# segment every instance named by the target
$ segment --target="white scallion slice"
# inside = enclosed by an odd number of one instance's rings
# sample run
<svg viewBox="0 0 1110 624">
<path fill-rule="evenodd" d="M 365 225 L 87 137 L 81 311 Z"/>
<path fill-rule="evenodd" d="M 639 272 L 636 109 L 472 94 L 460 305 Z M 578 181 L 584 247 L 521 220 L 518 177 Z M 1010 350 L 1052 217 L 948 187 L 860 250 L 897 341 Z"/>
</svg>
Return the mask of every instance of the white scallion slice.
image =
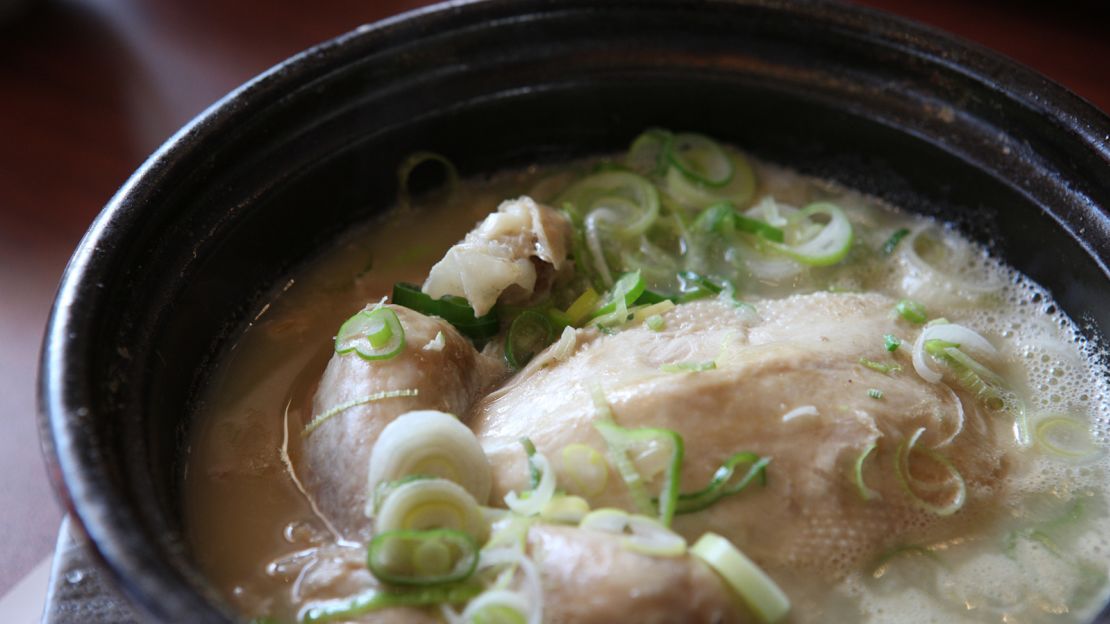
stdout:
<svg viewBox="0 0 1110 624">
<path fill-rule="evenodd" d="M 570 495 L 555 495 L 544 507 L 539 516 L 544 520 L 551 522 L 577 525 L 590 511 L 589 503 L 582 497 Z"/>
<path fill-rule="evenodd" d="M 667 147 L 673 138 L 672 133 L 666 130 L 655 128 L 650 128 L 636 138 L 631 145 L 624 161 L 626 166 L 645 176 L 653 176 L 661 174 L 669 164 L 667 160 Z"/>
<path fill-rule="evenodd" d="M 667 158 L 672 165 L 694 183 L 715 188 L 723 187 L 733 179 L 735 168 L 733 161 L 717 142 L 700 134 L 688 133 L 679 133 L 667 145 Z"/>
<path fill-rule="evenodd" d="M 530 611 L 528 601 L 521 593 L 504 589 L 491 589 L 481 594 L 469 603 L 461 615 L 460 620 L 466 624 L 526 624 L 529 620 L 528 615 Z"/>
<path fill-rule="evenodd" d="M 850 250 L 853 240 L 853 228 L 845 213 L 836 205 L 826 202 L 819 202 L 809 205 L 791 217 L 785 231 L 787 239 L 786 243 L 764 242 L 767 247 L 800 263 L 811 266 L 827 266 L 841 262 Z M 823 216 L 828 220 L 820 225 L 812 220 L 814 216 Z"/>
<path fill-rule="evenodd" d="M 1046 451 L 1059 457 L 1074 460 L 1086 460 L 1100 455 L 1100 450 L 1091 435 L 1089 426 L 1075 419 L 1061 416 L 1052 416 L 1039 421 L 1034 428 L 1034 438 L 1039 446 Z"/>
<path fill-rule="evenodd" d="M 948 458 L 930 449 L 922 449 L 918 451 L 942 467 L 947 474 L 947 478 L 938 482 L 924 481 L 915 477 L 911 472 L 910 459 L 920 438 L 925 431 L 923 427 L 917 429 L 910 437 L 899 445 L 894 458 L 896 474 L 902 487 L 916 505 L 939 516 L 948 516 L 961 509 L 966 501 L 967 492 L 965 480 Z M 939 490 L 950 485 L 953 491 L 947 503 L 936 504 L 922 498 L 916 491 L 930 492 Z"/>
<path fill-rule="evenodd" d="M 489 524 L 485 519 L 476 501 L 467 491 L 454 482 L 437 478 L 412 480 L 393 488 L 384 498 L 375 515 L 375 533 L 396 530 L 417 530 L 450 529 L 463 532 L 471 536 L 479 543 L 485 542 L 489 532 Z"/>
<path fill-rule="evenodd" d="M 600 452 L 586 445 L 578 443 L 573 443 L 563 448 L 561 454 L 563 472 L 569 481 L 566 485 L 570 491 L 585 497 L 597 496 L 603 492 L 607 484 L 609 472 L 608 463 Z"/>
<path fill-rule="evenodd" d="M 629 514 L 623 510 L 612 508 L 603 508 L 591 512 L 584 517 L 578 525 L 582 529 L 622 536 L 620 545 L 628 550 L 641 554 L 659 557 L 673 557 L 682 556 L 686 551 L 686 540 L 653 518 L 637 514 Z"/>
<path fill-rule="evenodd" d="M 864 501 L 870 501 L 881 497 L 880 493 L 867 486 L 863 478 L 863 467 L 866 460 L 877 447 L 876 443 L 872 442 L 863 450 L 857 458 L 854 465 L 854 480 L 860 496 Z"/>
<path fill-rule="evenodd" d="M 373 492 L 380 484 L 397 480 L 409 475 L 425 475 L 439 477 L 459 484 L 481 505 L 489 499 L 492 479 L 489 462 L 474 433 L 453 415 L 433 410 L 419 410 L 403 414 L 386 426 L 373 446 L 369 467 L 368 487 Z"/>
<path fill-rule="evenodd" d="M 773 580 L 729 541 L 725 538 L 713 533 L 707 532 L 691 547 L 690 552 L 699 558 L 720 575 L 735 592 L 743 599 L 760 621 L 766 624 L 777 622 L 784 618 L 790 609 L 790 600 Z"/>
<path fill-rule="evenodd" d="M 335 352 L 341 355 L 354 352 L 363 359 L 370 361 L 390 359 L 399 354 L 405 345 L 405 335 L 404 330 L 396 313 L 388 307 L 377 307 L 371 310 L 363 310 L 350 317 L 340 328 L 335 339 Z"/>
<path fill-rule="evenodd" d="M 525 516 L 532 516 L 539 515 L 554 496 L 556 488 L 556 478 L 555 473 L 546 457 L 539 453 L 533 453 L 528 461 L 540 472 L 539 482 L 535 488 L 519 495 L 514 491 L 508 493 L 504 499 L 506 504 L 513 512 Z"/>
<path fill-rule="evenodd" d="M 468 534 L 450 529 L 434 529 L 427 531 L 396 530 L 376 534 L 368 545 L 367 563 L 370 570 L 381 581 L 397 585 L 428 586 L 464 580 L 472 575 L 478 563 L 478 546 Z"/>
<path fill-rule="evenodd" d="M 914 343 L 912 357 L 915 370 L 923 379 L 932 383 L 938 383 L 943 375 L 928 365 L 926 347 L 928 343 L 935 340 L 954 346 L 963 352 L 992 358 L 998 355 L 997 349 L 986 339 L 975 331 L 961 325 L 943 322 L 934 322 L 927 325 L 918 336 Z M 989 373 L 989 381 L 996 382 L 998 378 L 993 373 Z"/>
<path fill-rule="evenodd" d="M 754 171 L 746 157 L 737 153 L 726 153 L 733 170 L 731 178 L 724 185 L 717 187 L 694 181 L 678 167 L 672 166 L 668 169 L 662 184 L 668 196 L 686 208 L 700 210 L 723 200 L 731 201 L 738 209 L 747 206 L 753 196 L 756 183 Z"/>
<path fill-rule="evenodd" d="M 658 218 L 660 204 L 658 192 L 653 184 L 642 176 L 628 171 L 610 170 L 591 175 L 577 182 L 565 191 L 559 199 L 558 204 L 571 203 L 579 213 L 587 216 L 596 214 L 598 222 L 604 222 L 607 231 L 622 238 L 631 238 L 644 233 Z"/>
</svg>

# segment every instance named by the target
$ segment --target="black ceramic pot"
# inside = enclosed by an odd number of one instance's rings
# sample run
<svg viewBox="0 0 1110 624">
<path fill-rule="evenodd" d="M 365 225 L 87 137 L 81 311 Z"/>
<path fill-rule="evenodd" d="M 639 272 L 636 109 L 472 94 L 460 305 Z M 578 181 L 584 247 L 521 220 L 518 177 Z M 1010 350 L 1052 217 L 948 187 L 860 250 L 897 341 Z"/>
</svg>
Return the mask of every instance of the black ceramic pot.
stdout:
<svg viewBox="0 0 1110 624">
<path fill-rule="evenodd" d="M 642 129 L 652 125 L 701 131 L 742 146 L 759 156 L 878 195 L 908 209 L 952 220 L 1051 291 L 1090 336 L 1103 337 L 1110 331 L 1110 121 L 1086 103 L 1031 71 L 943 34 L 874 12 L 827 2 L 496 0 L 444 5 L 364 28 L 296 56 L 226 97 L 169 140 L 122 188 L 95 221 L 65 272 L 48 330 L 40 372 L 43 442 L 58 487 L 100 558 L 130 598 L 157 620 L 225 623 L 235 617 L 193 566 L 182 537 L 179 485 L 193 402 L 213 362 L 277 283 L 346 228 L 388 207 L 395 197 L 394 165 L 417 147 L 447 154 L 468 174 L 622 148 Z"/>
</svg>

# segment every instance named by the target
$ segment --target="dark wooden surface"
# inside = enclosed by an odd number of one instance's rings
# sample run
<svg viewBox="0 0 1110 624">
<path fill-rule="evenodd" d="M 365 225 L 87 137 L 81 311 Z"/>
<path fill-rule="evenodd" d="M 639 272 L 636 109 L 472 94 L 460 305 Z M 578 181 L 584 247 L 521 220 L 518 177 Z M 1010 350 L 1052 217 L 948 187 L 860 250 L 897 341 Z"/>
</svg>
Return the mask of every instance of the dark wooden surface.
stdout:
<svg viewBox="0 0 1110 624">
<path fill-rule="evenodd" d="M 143 159 L 177 128 L 235 86 L 298 50 L 379 18 L 428 3 L 416 0 L 57 0 L 26 0 L 26 8 L 0 22 L 0 424 L 0 595 L 50 552 L 61 514 L 46 479 L 36 440 L 34 388 L 41 331 L 59 278 L 71 250 L 102 205 Z M 1110 111 L 1110 15 L 1100 2 L 1043 3 L 994 0 L 861 0 L 866 4 L 945 29 L 1019 60 L 1082 95 L 1104 111 Z"/>
</svg>

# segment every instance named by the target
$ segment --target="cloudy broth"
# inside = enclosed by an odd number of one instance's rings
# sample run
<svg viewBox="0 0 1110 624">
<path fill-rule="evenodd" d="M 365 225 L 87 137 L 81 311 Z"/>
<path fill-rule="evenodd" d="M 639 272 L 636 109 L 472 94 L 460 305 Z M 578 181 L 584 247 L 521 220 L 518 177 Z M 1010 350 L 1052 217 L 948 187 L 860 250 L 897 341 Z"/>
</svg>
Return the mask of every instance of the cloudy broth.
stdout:
<svg viewBox="0 0 1110 624">
<path fill-rule="evenodd" d="M 1107 509 L 1107 449 L 1110 433 L 1105 355 L 1081 336 L 1072 322 L 1052 303 L 1048 293 L 941 224 L 901 212 L 870 197 L 753 160 L 758 183 L 752 204 L 767 196 L 793 206 L 831 200 L 845 210 L 856 234 L 851 253 L 843 263 L 790 274 L 742 274 L 738 294 L 758 310 L 760 302 L 800 292 L 878 292 L 897 300 L 908 298 L 988 338 L 999 350 L 996 370 L 1025 404 L 1031 444 L 1018 450 L 1009 426 L 994 426 L 994 443 L 1012 450 L 997 506 L 991 513 L 950 518 L 959 535 L 935 542 L 906 542 L 860 558 L 826 578 L 809 578 L 803 570 L 771 570 L 795 605 L 787 619 L 794 622 L 862 621 L 1079 622 L 1091 619 L 1106 599 L 1110 546 L 1110 514 Z M 504 199 L 526 194 L 548 201 L 563 184 L 595 165 L 592 160 L 554 169 L 534 168 L 464 182 L 447 197 L 430 198 L 409 210 L 395 210 L 353 232 L 278 288 L 227 351 L 204 391 L 192 432 L 184 490 L 187 537 L 197 564 L 234 607 L 248 617 L 267 616 L 294 622 L 302 606 L 298 585 L 322 555 L 346 548 L 359 561 L 361 545 L 343 543 L 309 502 L 290 467 L 296 464 L 297 444 L 290 444 L 307 419 L 317 382 L 332 353 L 336 328 L 356 310 L 389 294 L 395 282 L 422 282 L 435 261 Z M 1060 415 L 1086 424 L 1093 446 L 1065 430 L 1063 455 L 1044 445 L 1045 422 Z M 904 228 L 912 232 L 888 254 L 882 250 L 892 233 Z M 939 281 L 922 266 L 938 268 L 945 277 Z M 915 374 L 905 359 L 905 375 Z"/>
</svg>

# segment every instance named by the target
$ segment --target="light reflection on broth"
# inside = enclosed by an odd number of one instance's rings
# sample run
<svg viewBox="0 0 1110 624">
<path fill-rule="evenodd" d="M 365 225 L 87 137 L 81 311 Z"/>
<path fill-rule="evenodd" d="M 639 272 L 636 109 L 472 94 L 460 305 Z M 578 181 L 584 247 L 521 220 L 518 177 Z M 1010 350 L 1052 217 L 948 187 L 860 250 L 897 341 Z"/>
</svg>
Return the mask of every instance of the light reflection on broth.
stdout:
<svg viewBox="0 0 1110 624">
<path fill-rule="evenodd" d="M 534 168 L 465 183 L 448 198 L 427 202 L 412 211 L 395 211 L 352 234 L 294 277 L 228 351 L 206 390 L 193 430 L 185 489 L 186 528 L 196 561 L 218 589 L 244 614 L 293 621 L 312 591 L 302 586 L 308 570 L 319 564 L 317 548 L 365 576 L 365 549 L 357 539 L 346 539 L 309 502 L 287 466 L 300 464 L 301 445 L 294 438 L 310 418 L 318 381 L 332 355 L 335 330 L 354 312 L 388 294 L 396 282 L 421 283 L 442 254 L 503 200 L 529 193 L 545 201 L 593 163 L 576 163 L 567 174 Z M 1012 428 L 993 419 L 966 425 L 999 449 L 1001 484 L 971 480 L 992 508 L 977 507 L 944 519 L 946 530 L 920 528 L 941 521 L 924 513 L 899 519 L 908 536 L 930 536 L 933 541 L 890 544 L 880 552 L 852 551 L 849 536 L 866 529 L 868 520 L 853 516 L 860 524 L 818 530 L 828 542 L 812 544 L 815 551 L 844 550 L 815 566 L 799 554 L 796 566 L 762 562 L 794 602 L 788 621 L 1080 621 L 1090 618 L 1105 599 L 1110 528 L 1105 507 L 1106 456 L 1065 461 L 1036 444 L 1029 450 L 1014 449 Z M 939 315 L 983 334 L 1000 349 L 998 372 L 1027 403 L 1031 430 L 1056 413 L 1090 421 L 1101 450 L 1107 442 L 1106 372 L 1061 313 L 1048 313 L 1048 294 L 990 260 L 978 249 L 938 225 L 896 211 L 862 195 L 770 165 L 754 162 L 758 183 L 753 204 L 766 195 L 796 206 L 831 200 L 848 212 L 855 232 L 855 247 L 846 264 L 813 268 L 783 278 L 751 276 L 740 285 L 740 295 L 757 307 L 780 310 L 772 301 L 797 292 L 882 293 L 893 300 L 911 297 Z M 904 227 L 914 232 L 902 244 L 918 253 L 877 253 L 891 232 Z M 676 518 L 675 526 L 692 544 L 704 528 L 701 515 Z M 774 496 L 775 464 L 771 462 L 769 487 L 748 496 Z M 894 478 L 872 467 L 867 474 L 877 483 Z M 940 282 L 922 264 L 946 269 Z M 783 426 L 807 427 L 804 413 Z M 905 356 L 901 375 L 916 374 Z M 699 453 L 688 440 L 687 461 Z M 903 333 L 912 337 L 918 330 L 907 325 Z M 357 585 L 336 590 L 355 593 Z M 698 432 L 684 432 L 696 443 Z"/>
</svg>

